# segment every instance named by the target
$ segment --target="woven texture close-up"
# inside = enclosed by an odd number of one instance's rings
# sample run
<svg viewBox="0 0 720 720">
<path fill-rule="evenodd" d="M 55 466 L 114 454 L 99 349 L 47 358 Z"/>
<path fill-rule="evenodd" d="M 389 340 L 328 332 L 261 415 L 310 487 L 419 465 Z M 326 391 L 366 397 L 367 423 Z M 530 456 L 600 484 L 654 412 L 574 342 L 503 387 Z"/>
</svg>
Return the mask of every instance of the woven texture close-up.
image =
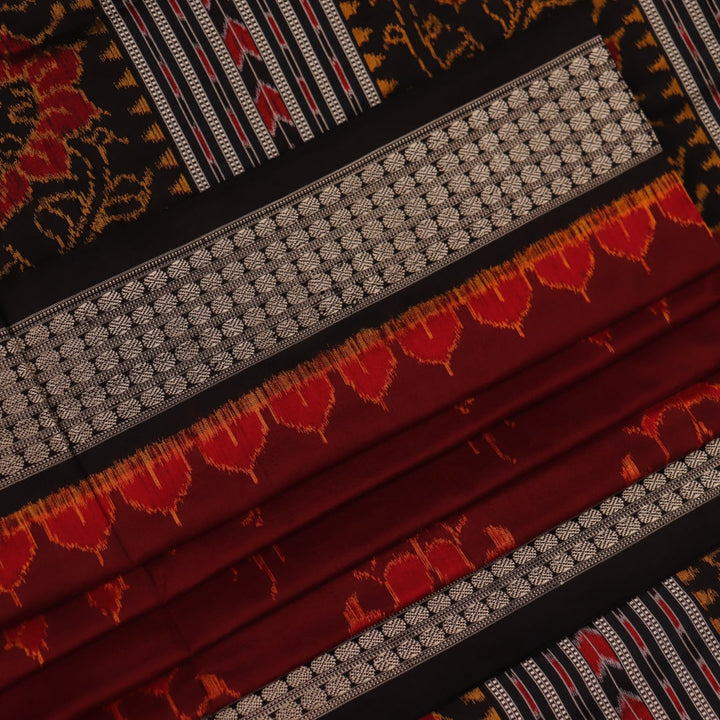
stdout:
<svg viewBox="0 0 720 720">
<path fill-rule="evenodd" d="M 720 7 L 709 0 L 0 0 L 0 718 L 42 720 L 669 720 L 720 720 Z"/>
</svg>

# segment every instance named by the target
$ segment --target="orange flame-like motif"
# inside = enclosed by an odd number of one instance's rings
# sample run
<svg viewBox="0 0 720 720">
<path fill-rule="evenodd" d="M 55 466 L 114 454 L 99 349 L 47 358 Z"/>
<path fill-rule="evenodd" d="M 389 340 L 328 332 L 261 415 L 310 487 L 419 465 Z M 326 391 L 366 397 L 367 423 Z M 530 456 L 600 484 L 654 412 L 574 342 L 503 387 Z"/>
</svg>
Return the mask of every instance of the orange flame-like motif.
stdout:
<svg viewBox="0 0 720 720">
<path fill-rule="evenodd" d="M 17 591 L 23 585 L 37 549 L 35 532 L 44 532 L 50 541 L 62 547 L 95 554 L 102 564 L 119 502 L 145 513 L 165 515 L 181 525 L 180 506 L 193 481 L 189 453 L 198 451 L 206 463 L 220 471 L 244 473 L 252 484 L 260 482 L 255 465 L 274 426 L 282 425 L 302 433 L 314 433 L 324 442 L 335 404 L 337 383 L 342 383 L 366 401 L 383 407 L 394 378 L 400 353 L 421 362 L 444 367 L 451 374 L 452 357 L 464 329 L 460 311 L 466 311 L 477 323 L 524 337 L 524 323 L 533 305 L 534 281 L 547 288 L 571 292 L 588 300 L 598 251 L 647 267 L 646 258 L 658 219 L 664 217 L 685 224 L 702 221 L 674 174 L 668 174 L 582 217 L 566 229 L 547 236 L 500 265 L 482 271 L 453 290 L 414 307 L 379 328 L 363 330 L 339 346 L 271 380 L 169 438 L 161 439 L 73 487 L 65 488 L 0 520 L 0 593 L 7 593 L 18 606 L 22 603 Z M 661 420 L 648 419 L 639 431 L 658 437 Z"/>
</svg>

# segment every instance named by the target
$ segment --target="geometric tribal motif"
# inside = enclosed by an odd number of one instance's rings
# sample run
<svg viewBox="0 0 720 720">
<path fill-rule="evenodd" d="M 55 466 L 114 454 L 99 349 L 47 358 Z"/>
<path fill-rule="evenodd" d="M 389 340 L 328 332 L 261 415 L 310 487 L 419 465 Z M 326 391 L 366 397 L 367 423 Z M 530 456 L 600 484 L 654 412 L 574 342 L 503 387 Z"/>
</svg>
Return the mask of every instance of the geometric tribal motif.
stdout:
<svg viewBox="0 0 720 720">
<path fill-rule="evenodd" d="M 467 720 L 478 717 L 476 702 L 487 702 L 506 720 L 529 720 L 549 717 L 583 720 L 599 718 L 633 718 L 637 720 L 656 720 L 660 718 L 717 718 L 720 712 L 720 640 L 700 607 L 676 577 L 672 577 L 555 644 L 532 656 L 436 713 L 431 713 L 424 720 Z"/>
<path fill-rule="evenodd" d="M 1 333 L 0 355 L 8 359 L 1 378 L 5 394 L 0 413 L 0 485 L 11 484 L 88 448 L 315 333 L 346 316 L 397 291 L 658 153 L 656 141 L 599 37 L 586 42 L 506 86 L 473 101 L 294 194 L 23 321 Z"/>
<path fill-rule="evenodd" d="M 171 2 L 123 0 L 101 0 L 102 8 L 115 29 L 166 126 L 197 189 L 203 190 L 309 139 L 378 103 L 380 98 L 333 3 L 328 0 L 305 0 L 300 4 L 285 0 L 270 4 L 264 0 L 175 0 Z"/>
<path fill-rule="evenodd" d="M 720 495 L 720 438 L 700 449 L 646 477 L 572 519 L 466 577 L 429 596 L 326 653 L 213 715 L 214 720 L 280 720 L 317 718 L 484 629 L 574 577 L 599 564 L 672 521 Z"/>
<path fill-rule="evenodd" d="M 720 222 L 720 73 L 717 66 L 720 55 L 720 17 L 717 0 L 509 0 L 494 2 L 438 2 L 434 0 L 358 0 L 337 3 L 383 97 L 414 85 L 428 77 L 438 78 L 453 66 L 474 57 L 490 54 L 510 38 L 517 38 L 541 22 L 551 25 L 581 10 L 589 14 L 608 45 L 624 77 L 656 131 L 671 165 L 681 176 L 691 197 L 711 227 Z"/>
</svg>

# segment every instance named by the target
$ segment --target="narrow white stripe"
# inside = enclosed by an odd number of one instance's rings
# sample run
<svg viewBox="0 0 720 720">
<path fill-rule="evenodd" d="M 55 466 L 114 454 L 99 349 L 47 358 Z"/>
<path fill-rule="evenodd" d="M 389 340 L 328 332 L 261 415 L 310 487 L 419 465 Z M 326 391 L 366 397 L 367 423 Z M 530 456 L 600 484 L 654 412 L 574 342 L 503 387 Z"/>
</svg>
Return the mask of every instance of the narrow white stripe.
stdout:
<svg viewBox="0 0 720 720">
<path fill-rule="evenodd" d="M 563 702 L 557 693 L 554 687 L 542 670 L 533 659 L 528 659 L 522 663 L 522 667 L 527 671 L 544 695 L 555 715 L 559 720 L 571 720 L 566 708 Z"/>
<path fill-rule="evenodd" d="M 221 118 L 228 115 L 231 105 L 230 97 L 220 83 L 218 78 L 214 81 L 204 62 L 200 61 L 200 55 L 193 56 L 192 52 L 196 48 L 204 53 L 201 42 L 196 29 L 191 21 L 191 17 L 183 12 L 182 16 L 176 17 L 181 30 L 175 35 L 181 43 L 181 36 L 190 48 L 189 53 L 185 53 L 183 60 L 187 59 L 192 64 L 191 57 L 197 57 L 202 69 L 198 72 L 193 68 L 202 88 L 217 114 L 218 120 L 222 122 Z M 257 150 L 253 147 L 246 147 L 243 142 L 238 145 L 248 153 L 250 162 L 253 166 L 258 164 L 261 160 Z M 232 131 L 228 134 L 223 128 L 234 151 L 237 152 L 237 145 L 235 141 L 236 133 Z M 260 127 L 251 130 L 251 134 L 256 137 L 258 129 L 263 132 L 262 122 L 258 122 Z M 209 63 L 210 59 L 205 52 L 205 56 Z M 205 34 L 202 30 L 200 36 Z M 267 154 L 262 152 L 263 156 Z"/>
<path fill-rule="evenodd" d="M 696 0 L 683 0 L 688 13 L 692 19 L 698 33 L 701 37 L 709 53 L 715 62 L 716 66 L 720 64 L 720 45 L 712 30 L 707 22 L 706 17 Z"/>
<path fill-rule="evenodd" d="M 526 720 L 523 716 L 519 709 L 505 689 L 497 680 L 493 678 L 487 682 L 485 686 L 494 697 L 496 701 L 501 707 L 508 717 L 508 720 Z"/>
<path fill-rule="evenodd" d="M 192 66 L 184 52 L 180 43 L 166 19 L 156 0 L 146 0 L 147 7 L 190 88 L 196 101 L 220 148 L 233 173 L 237 175 L 243 172 L 244 168 L 221 124 Z"/>
<path fill-rule="evenodd" d="M 143 55 L 127 27 L 122 17 L 111 0 L 100 0 L 102 8 L 116 31 L 148 90 L 182 158 L 184 163 L 196 186 L 201 191 L 209 188 L 210 184 L 202 170 L 185 136 L 167 102 L 164 94 L 144 59 Z"/>
<path fill-rule="evenodd" d="M 294 38 L 297 43 L 330 110 L 336 124 L 343 124 L 347 117 L 313 49 L 291 4 L 286 0 L 277 0 L 277 4 L 293 34 Z"/>
<path fill-rule="evenodd" d="M 705 0 L 708 8 L 715 19 L 720 24 L 720 7 L 716 1 L 717 0 Z"/>
<path fill-rule="evenodd" d="M 664 656 L 695 706 L 699 711 L 704 720 L 710 720 L 717 717 L 708 704 L 701 690 L 695 683 L 686 666 L 677 653 L 673 643 L 650 609 L 637 598 L 633 598 L 628 604 L 640 618 L 650 632 L 661 649 Z"/>
<path fill-rule="evenodd" d="M 147 43 L 148 52 L 159 66 L 159 74 L 153 77 L 163 77 L 162 68 L 166 64 L 163 54 L 164 50 L 160 46 L 153 36 L 148 32 L 143 32 L 138 26 L 138 30 L 141 34 L 144 42 Z M 182 116 L 191 129 L 197 124 L 196 119 L 193 115 L 190 105 L 187 101 L 181 103 L 178 98 L 178 104 L 177 113 Z M 210 165 L 211 172 L 215 181 L 223 180 L 223 176 L 217 163 L 217 159 L 214 157 L 205 159 Z M 133 5 L 133 0 L 121 0 L 125 9 Z M 145 21 L 141 19 L 140 22 L 145 24 Z M 204 152 L 201 156 L 205 157 Z M 210 183 L 214 182 L 211 178 Z M 187 99 L 183 96 L 183 100 Z"/>
<path fill-rule="evenodd" d="M 711 55 L 715 59 L 720 58 L 720 45 L 708 22 L 705 14 L 702 10 L 697 0 L 683 0 L 683 4 L 694 25 L 704 42 L 706 47 Z"/>
<path fill-rule="evenodd" d="M 701 35 L 699 42 L 690 37 L 690 42 L 699 50 L 703 49 L 708 50 L 706 45 L 699 30 L 696 26 L 691 15 L 689 22 L 685 18 L 680 16 L 680 12 L 677 8 L 677 3 L 672 0 L 665 0 L 664 4 L 673 18 L 674 23 L 678 29 L 688 32 L 693 28 Z M 690 69 L 692 73 L 692 64 L 697 69 L 696 75 L 700 78 L 698 87 L 700 88 L 713 82 L 710 69 L 704 57 L 699 52 L 692 56 Z M 687 12 L 690 13 L 690 7 Z"/>
<path fill-rule="evenodd" d="M 577 670 L 580 674 L 587 688 L 604 713 L 604 717 L 610 720 L 621 720 L 594 673 L 583 656 L 569 639 L 565 638 L 558 643 L 558 646 Z"/>
<path fill-rule="evenodd" d="M 667 55 L 693 104 L 708 133 L 716 144 L 720 147 L 720 127 L 708 107 L 689 69 L 685 63 L 668 30 L 653 4 L 653 0 L 638 0 L 661 44 L 663 50 Z"/>
<path fill-rule="evenodd" d="M 614 630 L 604 618 L 600 618 L 593 623 L 596 628 L 604 637 L 620 660 L 631 681 L 652 713 L 654 720 L 667 717 L 660 703 L 637 666 L 626 646 Z"/>
<path fill-rule="evenodd" d="M 374 83 L 361 57 L 355 44 L 351 38 L 345 23 L 332 0 L 318 0 L 333 29 L 334 33 L 354 71 L 355 76 L 361 86 L 366 97 L 372 106 L 379 104 L 381 99 Z"/>
<path fill-rule="evenodd" d="M 695 604 L 695 602 L 685 589 L 677 582 L 675 578 L 670 578 L 662 583 L 666 588 L 683 608 L 691 619 L 695 628 L 710 651 L 713 657 L 720 661 L 720 643 L 714 629 L 709 626 L 705 618 L 699 611 Z"/>
</svg>

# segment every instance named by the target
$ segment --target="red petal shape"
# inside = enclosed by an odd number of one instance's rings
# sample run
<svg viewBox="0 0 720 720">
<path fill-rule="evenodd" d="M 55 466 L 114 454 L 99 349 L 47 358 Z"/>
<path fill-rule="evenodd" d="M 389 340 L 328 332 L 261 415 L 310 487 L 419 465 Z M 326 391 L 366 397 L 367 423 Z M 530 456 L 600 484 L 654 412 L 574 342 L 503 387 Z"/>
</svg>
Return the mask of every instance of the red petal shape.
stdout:
<svg viewBox="0 0 720 720">
<path fill-rule="evenodd" d="M 223 40 L 233 60 L 238 68 L 242 70 L 244 63 L 244 57 L 247 52 L 257 58 L 261 57 L 259 53 L 252 37 L 244 25 L 234 20 L 229 19 L 226 25 Z"/>
<path fill-rule="evenodd" d="M 292 119 L 283 101 L 281 96 L 276 89 L 261 82 L 258 87 L 255 104 L 262 118 L 264 123 L 273 136 L 276 130 L 278 120 L 282 120 L 288 124 L 292 124 Z"/>
<path fill-rule="evenodd" d="M 160 513 L 171 516 L 179 526 L 180 522 L 177 513 L 178 505 L 187 492 L 192 482 L 191 468 L 181 448 L 174 447 L 162 450 L 161 454 L 153 455 L 149 452 L 138 453 L 129 468 L 122 476 L 119 485 L 119 491 L 124 500 L 133 507 L 148 513 Z"/>
<path fill-rule="evenodd" d="M 57 48 L 50 52 L 45 52 L 31 59 L 26 66 L 27 75 L 30 82 L 41 97 L 55 87 L 72 85 L 80 78 L 81 62 L 79 56 L 72 48 Z"/>
<path fill-rule="evenodd" d="M 19 165 L 26 175 L 39 179 L 55 178 L 59 176 L 65 176 L 69 170 L 69 159 L 67 151 L 61 140 L 57 138 L 47 136 L 41 137 L 35 136 L 23 150 Z"/>
<path fill-rule="evenodd" d="M 436 588 L 425 560 L 420 558 L 416 554 L 408 552 L 394 558 L 387 563 L 384 573 L 385 583 L 388 591 L 392 597 L 396 608 L 403 607 L 430 593 Z"/>
<path fill-rule="evenodd" d="M 26 38 L 19 36 L 14 36 L 4 33 L 1 38 L 3 46 L 3 57 L 10 58 L 32 48 L 31 42 Z M 4 64 L 15 70 L 18 66 L 22 67 L 23 63 L 10 60 L 6 63 L 0 63 L 0 70 Z"/>
<path fill-rule="evenodd" d="M 222 421 L 222 424 L 198 435 L 196 445 L 205 461 L 212 466 L 225 471 L 241 471 L 250 475 L 255 483 L 259 482 L 254 473 L 255 461 L 265 444 L 268 429 L 265 421 L 259 412 L 247 412 Z"/>
<path fill-rule="evenodd" d="M 610 220 L 597 227 L 594 232 L 599 244 L 608 254 L 644 264 L 646 256 L 653 239 L 656 222 L 651 212 L 645 208 L 638 208 L 623 215 L 622 220 Z"/>
<path fill-rule="evenodd" d="M 485 288 L 475 290 L 467 296 L 465 302 L 473 316 L 477 321 L 494 327 L 512 329 L 522 335 L 522 323 L 531 306 L 532 296 L 532 287 L 522 272 L 517 270 L 504 275 Z"/>
<path fill-rule="evenodd" d="M 618 659 L 608 642 L 599 632 L 591 628 L 584 628 L 576 634 L 574 642 L 578 650 L 588 663 L 595 675 L 601 676 L 605 665 L 619 665 Z"/>
<path fill-rule="evenodd" d="M 86 593 L 86 595 L 89 605 L 98 609 L 105 617 L 112 617 L 115 623 L 119 625 L 120 619 L 120 612 L 122 608 L 122 603 L 124 592 L 130 588 L 121 575 L 118 577 Z"/>
<path fill-rule="evenodd" d="M 564 289 L 580 294 L 587 300 L 587 285 L 594 272 L 595 258 L 589 240 L 579 239 L 564 243 L 561 247 L 547 251 L 533 263 L 534 272 L 543 285 L 556 289 Z"/>
<path fill-rule="evenodd" d="M 41 119 L 37 127 L 38 132 L 47 132 L 59 136 L 68 134 L 84 126 L 90 118 L 98 114 L 97 108 L 74 89 L 60 88 L 43 99 Z"/>
<path fill-rule="evenodd" d="M 113 518 L 112 507 L 106 502 L 102 507 L 100 497 L 89 493 L 76 496 L 62 505 L 47 512 L 41 521 L 49 540 L 63 547 L 95 553 L 102 564 L 101 552 L 106 548 Z"/>
<path fill-rule="evenodd" d="M 472 571 L 474 567 L 465 555 L 457 542 L 447 538 L 436 538 L 425 544 L 424 553 L 433 570 L 444 583 L 450 583 Z"/>
<path fill-rule="evenodd" d="M 355 390 L 360 397 L 369 401 L 381 404 L 393 379 L 397 361 L 391 349 L 383 342 L 379 341 L 337 365 L 338 371 L 346 384 Z"/>
<path fill-rule="evenodd" d="M 15 648 L 22 650 L 27 656 L 42 665 L 44 661 L 43 652 L 47 650 L 47 623 L 43 615 L 40 615 L 4 631 L 5 644 L 3 649 L 8 650 Z"/>
<path fill-rule="evenodd" d="M 30 193 L 30 186 L 26 178 L 12 168 L 3 174 L 0 174 L 0 227 L 2 227 L 14 214 L 25 201 L 28 197 Z"/>
<path fill-rule="evenodd" d="M 275 419 L 279 423 L 303 432 L 318 432 L 324 440 L 324 433 L 335 398 L 334 388 L 330 380 L 325 376 L 317 376 L 297 385 L 291 389 L 273 397 L 269 401 L 269 407 Z"/>
<path fill-rule="evenodd" d="M 462 327 L 458 317 L 453 310 L 443 310 L 428 315 L 418 322 L 396 333 L 396 338 L 405 353 L 421 362 L 442 365 L 450 372 L 450 359 L 460 337 Z"/>
<path fill-rule="evenodd" d="M 17 588 L 24 582 L 27 571 L 33 560 L 37 548 L 35 540 L 30 532 L 24 528 L 18 528 L 14 530 L 5 532 L 0 540 L 0 592 L 9 593 L 18 607 L 22 605 L 16 593 Z"/>
</svg>

